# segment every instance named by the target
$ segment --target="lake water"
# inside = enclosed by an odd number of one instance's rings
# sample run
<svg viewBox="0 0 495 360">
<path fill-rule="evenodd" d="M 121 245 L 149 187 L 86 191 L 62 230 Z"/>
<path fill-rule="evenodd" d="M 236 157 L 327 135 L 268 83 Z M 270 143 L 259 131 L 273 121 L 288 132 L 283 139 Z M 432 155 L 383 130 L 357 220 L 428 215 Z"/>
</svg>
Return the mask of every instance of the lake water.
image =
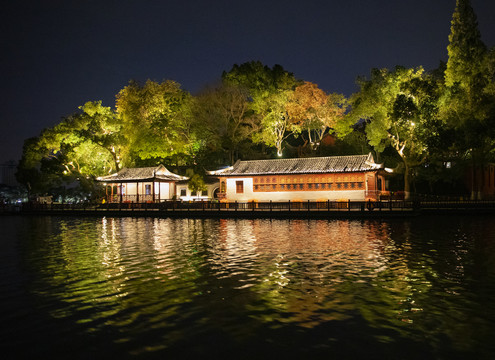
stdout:
<svg viewBox="0 0 495 360">
<path fill-rule="evenodd" d="M 487 359 L 495 357 L 495 224 L 492 217 L 460 217 L 435 216 L 388 220 L 249 220 L 138 218 L 95 218 L 2 216 L 0 220 L 1 231 L 0 256 L 0 301 L 2 354 L 9 354 L 8 358 L 71 358 L 76 359 L 117 358 L 225 358 L 430 359 Z"/>
</svg>

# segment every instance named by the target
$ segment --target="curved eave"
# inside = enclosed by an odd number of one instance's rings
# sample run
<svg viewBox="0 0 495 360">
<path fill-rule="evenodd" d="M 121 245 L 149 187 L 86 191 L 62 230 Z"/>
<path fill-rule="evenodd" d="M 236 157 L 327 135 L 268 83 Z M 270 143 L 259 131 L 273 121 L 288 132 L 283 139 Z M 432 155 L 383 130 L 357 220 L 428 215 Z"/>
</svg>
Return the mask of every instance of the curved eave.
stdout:
<svg viewBox="0 0 495 360">
<path fill-rule="evenodd" d="M 252 173 L 254 172 L 248 173 L 238 173 L 234 172 L 230 173 L 220 173 L 215 176 L 220 177 L 225 177 L 230 176 L 234 177 L 251 176 L 276 175 L 293 175 L 316 174 L 339 173 L 350 173 L 363 172 L 376 171 L 381 169 L 381 166 L 372 167 L 363 169 L 353 169 L 349 170 L 343 169 L 335 169 L 323 171 L 321 170 L 308 171 L 290 172 L 266 172 Z"/>
<path fill-rule="evenodd" d="M 156 177 L 146 178 L 121 179 L 113 177 L 114 178 L 97 178 L 97 181 L 104 182 L 122 183 L 143 182 L 176 182 L 180 181 L 189 180 L 189 178 L 187 177 L 173 178 L 168 178 L 157 176 Z"/>
</svg>

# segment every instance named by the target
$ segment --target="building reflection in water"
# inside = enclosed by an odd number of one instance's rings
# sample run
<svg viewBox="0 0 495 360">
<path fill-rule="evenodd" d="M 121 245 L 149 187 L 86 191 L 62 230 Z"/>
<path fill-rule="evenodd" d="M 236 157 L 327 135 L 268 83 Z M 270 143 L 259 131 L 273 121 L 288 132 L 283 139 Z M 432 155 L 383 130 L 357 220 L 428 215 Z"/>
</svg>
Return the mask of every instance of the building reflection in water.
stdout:
<svg viewBox="0 0 495 360">
<path fill-rule="evenodd" d="M 372 335 L 380 342 L 393 342 L 392 333 L 422 341 L 427 337 L 438 338 L 444 334 L 461 346 L 472 343 L 464 335 L 467 327 L 488 333 L 489 325 L 479 317 L 468 317 L 477 310 L 490 311 L 490 298 L 476 298 L 472 291 L 474 278 L 486 292 L 493 291 L 493 275 L 495 227 L 486 226 L 487 222 L 461 221 L 454 226 L 439 225 L 440 218 L 396 221 L 318 220 L 254 220 L 128 218 L 92 218 L 32 219 L 32 228 L 26 229 L 26 249 L 22 258 L 34 280 L 28 284 L 39 305 L 55 318 L 75 318 L 89 332 L 101 331 L 107 327 L 117 328 L 122 337 L 115 340 L 124 343 L 134 336 L 142 337 L 144 323 L 156 330 L 154 343 L 146 345 L 148 349 L 163 346 L 172 342 L 163 336 L 173 330 L 174 336 L 185 339 L 194 334 L 229 329 L 239 336 L 250 336 L 263 328 L 277 329 L 286 325 L 310 329 L 334 322 L 364 324 L 363 328 L 382 329 Z"/>
</svg>

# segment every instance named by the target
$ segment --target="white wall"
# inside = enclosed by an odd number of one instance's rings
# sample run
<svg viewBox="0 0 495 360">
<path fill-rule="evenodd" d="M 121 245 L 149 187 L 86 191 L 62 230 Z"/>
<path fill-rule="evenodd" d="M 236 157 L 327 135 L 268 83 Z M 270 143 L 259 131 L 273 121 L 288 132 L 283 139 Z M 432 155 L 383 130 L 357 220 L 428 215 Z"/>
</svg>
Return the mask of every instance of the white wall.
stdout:
<svg viewBox="0 0 495 360">
<path fill-rule="evenodd" d="M 219 183 L 214 183 L 216 184 L 207 184 L 207 192 L 206 190 L 207 195 L 202 195 L 198 197 L 197 195 L 193 196 L 191 195 L 191 191 L 188 187 L 188 184 L 183 184 L 177 185 L 176 194 L 177 194 L 177 198 L 186 201 L 198 201 L 205 200 L 205 201 L 213 198 L 213 193 L 215 189 L 219 188 Z M 185 196 L 181 196 L 181 189 L 185 189 L 186 190 L 186 194 Z"/>
<path fill-rule="evenodd" d="M 226 180 L 226 195 L 227 201 L 237 201 L 241 202 L 250 201 L 270 201 L 279 202 L 300 200 L 298 201 L 337 200 L 353 200 L 360 201 L 365 200 L 365 189 L 355 190 L 341 190 L 325 191 L 321 190 L 315 191 L 289 191 L 269 192 L 253 191 L 253 178 L 242 178 L 228 179 Z M 236 181 L 243 181 L 244 185 L 244 191 L 241 195 L 236 193 Z"/>
<path fill-rule="evenodd" d="M 158 192 L 159 192 L 159 200 L 164 200 L 171 199 L 172 195 L 170 193 L 170 187 L 171 187 L 169 183 L 165 183 L 161 182 L 159 183 L 155 183 L 155 191 Z M 158 194 L 156 194 L 156 198 L 158 198 Z"/>
</svg>

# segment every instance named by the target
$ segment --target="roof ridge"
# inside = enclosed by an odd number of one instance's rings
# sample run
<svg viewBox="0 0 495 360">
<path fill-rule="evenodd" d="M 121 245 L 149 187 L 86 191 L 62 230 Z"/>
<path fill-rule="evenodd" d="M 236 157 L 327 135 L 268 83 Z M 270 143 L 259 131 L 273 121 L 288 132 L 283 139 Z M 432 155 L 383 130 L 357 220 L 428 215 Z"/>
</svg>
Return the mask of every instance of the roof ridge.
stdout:
<svg viewBox="0 0 495 360">
<path fill-rule="evenodd" d="M 369 153 L 365 155 L 362 154 L 358 155 L 341 155 L 329 156 L 309 157 L 289 158 L 280 158 L 270 159 L 250 160 L 240 160 L 240 162 L 245 162 L 243 163 L 250 162 L 271 161 L 294 160 L 305 160 L 316 159 L 335 158 L 356 157 L 369 157 Z"/>
</svg>

